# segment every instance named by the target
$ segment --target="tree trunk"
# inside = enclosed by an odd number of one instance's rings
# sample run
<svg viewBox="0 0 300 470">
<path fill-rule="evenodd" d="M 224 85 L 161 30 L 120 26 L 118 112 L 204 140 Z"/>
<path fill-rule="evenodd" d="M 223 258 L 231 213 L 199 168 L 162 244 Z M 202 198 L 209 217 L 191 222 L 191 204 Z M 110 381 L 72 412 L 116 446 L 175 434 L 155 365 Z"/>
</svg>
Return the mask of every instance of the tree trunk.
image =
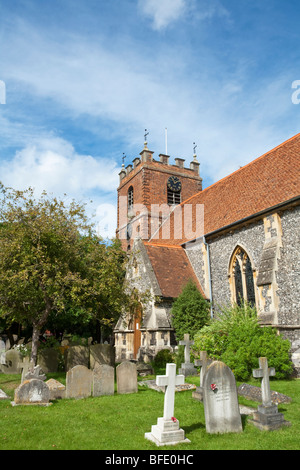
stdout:
<svg viewBox="0 0 300 470">
<path fill-rule="evenodd" d="M 35 366 L 37 365 L 37 359 L 38 347 L 40 332 L 40 328 L 37 324 L 33 324 L 32 342 L 32 346 L 31 357 L 30 361 L 34 367 Z"/>
</svg>

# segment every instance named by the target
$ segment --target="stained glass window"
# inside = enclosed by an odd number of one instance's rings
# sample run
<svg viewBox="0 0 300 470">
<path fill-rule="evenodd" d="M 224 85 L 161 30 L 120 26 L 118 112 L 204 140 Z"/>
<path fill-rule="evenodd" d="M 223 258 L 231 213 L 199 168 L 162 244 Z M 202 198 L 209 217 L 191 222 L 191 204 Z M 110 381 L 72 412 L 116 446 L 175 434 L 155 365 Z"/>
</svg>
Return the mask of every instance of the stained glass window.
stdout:
<svg viewBox="0 0 300 470">
<path fill-rule="evenodd" d="M 236 259 L 234 267 L 235 287 L 236 297 L 236 301 L 238 305 L 241 305 L 243 302 L 244 297 L 243 292 L 242 273 L 241 271 L 239 262 L 237 258 Z"/>
</svg>

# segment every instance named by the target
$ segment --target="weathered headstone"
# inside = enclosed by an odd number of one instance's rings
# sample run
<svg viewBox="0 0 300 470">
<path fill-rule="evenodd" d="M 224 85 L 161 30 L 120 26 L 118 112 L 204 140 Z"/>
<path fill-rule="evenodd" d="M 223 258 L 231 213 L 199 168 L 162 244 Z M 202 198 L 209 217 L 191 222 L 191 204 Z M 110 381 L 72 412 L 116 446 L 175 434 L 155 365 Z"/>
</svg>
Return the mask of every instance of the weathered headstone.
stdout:
<svg viewBox="0 0 300 470">
<path fill-rule="evenodd" d="M 68 371 L 77 365 L 82 365 L 88 368 L 89 364 L 89 347 L 81 345 L 78 345 L 74 346 L 70 346 L 65 352 L 66 356 L 65 361 L 65 365 L 66 371 Z"/>
<path fill-rule="evenodd" d="M 128 361 L 124 361 L 116 367 L 117 387 L 117 393 L 121 394 L 134 393 L 138 392 L 137 377 L 137 373 L 136 364 Z"/>
<path fill-rule="evenodd" d="M 77 365 L 67 372 L 66 377 L 66 398 L 74 398 L 78 399 L 81 398 L 85 398 L 91 396 L 92 378 L 92 371 L 86 367 L 82 365 Z"/>
<path fill-rule="evenodd" d="M 185 346 L 184 351 L 184 356 L 185 362 L 181 364 L 181 368 L 179 370 L 179 374 L 181 374 L 185 376 L 185 377 L 189 375 L 197 375 L 197 370 L 194 365 L 194 364 L 190 362 L 190 346 L 195 343 L 193 342 L 195 341 L 190 340 L 189 334 L 184 334 L 184 339 L 179 342 L 180 345 L 184 345 Z"/>
<path fill-rule="evenodd" d="M 206 431 L 211 434 L 220 433 L 227 433 L 231 432 L 236 433 L 242 432 L 242 424 L 238 401 L 238 397 L 236 383 L 233 373 L 227 365 L 220 361 L 214 361 L 207 369 L 203 382 L 203 398 L 205 417 Z"/>
<path fill-rule="evenodd" d="M 49 379 L 46 383 L 48 385 L 50 392 L 50 400 L 62 399 L 65 398 L 66 392 L 66 387 L 58 381 L 52 378 L 53 379 Z"/>
<path fill-rule="evenodd" d="M 5 355 L 6 357 L 6 365 L 3 365 L 2 368 L 3 373 L 8 374 L 19 374 L 21 373 L 21 369 L 19 365 L 22 361 L 22 357 L 20 353 L 17 349 L 9 349 L 11 350 L 7 350 Z"/>
<path fill-rule="evenodd" d="M 0 372 L 2 371 L 1 366 L 5 366 L 6 364 L 6 353 L 5 342 L 0 337 Z"/>
<path fill-rule="evenodd" d="M 14 400 L 12 403 L 13 406 L 18 405 L 36 405 L 47 406 L 49 405 L 50 393 L 49 388 L 45 382 L 41 380 L 37 379 L 30 379 L 22 383 L 15 391 Z"/>
<path fill-rule="evenodd" d="M 47 348 L 39 352 L 38 357 L 38 363 L 46 374 L 49 373 L 57 372 L 59 363 L 59 351 L 54 348 Z"/>
<path fill-rule="evenodd" d="M 31 367 L 32 369 L 32 362 L 31 364 L 30 359 L 27 355 L 26 357 L 24 357 L 22 362 L 19 363 L 19 366 L 22 371 L 21 379 L 21 383 L 25 381 L 26 379 L 25 377 L 28 372 Z"/>
<path fill-rule="evenodd" d="M 285 421 L 283 414 L 278 412 L 278 406 L 272 402 L 269 378 L 271 376 L 275 376 L 275 368 L 268 368 L 268 362 L 266 357 L 259 357 L 259 369 L 253 369 L 253 376 L 256 378 L 261 378 L 262 405 L 259 405 L 257 411 L 253 413 L 253 418 L 250 422 L 260 429 L 263 430 L 269 430 L 269 431 L 277 429 L 283 426 L 289 426 L 290 422 Z"/>
<path fill-rule="evenodd" d="M 195 360 L 194 364 L 198 367 L 201 367 L 200 374 L 200 383 L 199 387 L 196 387 L 196 390 L 192 393 L 192 397 L 196 399 L 196 400 L 203 401 L 203 379 L 206 372 L 208 366 L 211 364 L 212 360 L 208 358 L 207 353 L 206 351 L 201 351 L 200 354 L 200 358 L 199 360 Z"/>
<path fill-rule="evenodd" d="M 190 440 L 185 438 L 184 430 L 179 428 L 179 421 L 174 416 L 175 392 L 175 386 L 184 384 L 185 379 L 184 375 L 176 375 L 176 364 L 166 364 L 166 375 L 156 377 L 156 384 L 159 386 L 166 386 L 166 390 L 164 400 L 164 412 L 162 418 L 158 418 L 157 425 L 152 425 L 151 432 L 145 434 L 145 438 L 153 442 L 158 446 L 169 445 L 174 445 L 178 443 L 190 443 Z"/>
<path fill-rule="evenodd" d="M 106 364 L 112 366 L 114 365 L 115 361 L 115 352 L 114 347 L 109 344 L 96 344 L 90 346 L 90 369 L 94 369 L 96 364 Z"/>
<path fill-rule="evenodd" d="M 46 380 L 46 376 L 40 365 L 37 365 L 33 367 L 29 367 L 28 371 L 25 375 L 25 380 L 36 379 L 44 381 Z"/>
<path fill-rule="evenodd" d="M 4 400 L 9 399 L 9 398 L 6 393 L 2 390 L 0 388 L 0 400 Z"/>
<path fill-rule="evenodd" d="M 112 395 L 114 394 L 114 367 L 106 364 L 96 364 L 96 365 L 93 371 L 93 396 Z"/>
</svg>

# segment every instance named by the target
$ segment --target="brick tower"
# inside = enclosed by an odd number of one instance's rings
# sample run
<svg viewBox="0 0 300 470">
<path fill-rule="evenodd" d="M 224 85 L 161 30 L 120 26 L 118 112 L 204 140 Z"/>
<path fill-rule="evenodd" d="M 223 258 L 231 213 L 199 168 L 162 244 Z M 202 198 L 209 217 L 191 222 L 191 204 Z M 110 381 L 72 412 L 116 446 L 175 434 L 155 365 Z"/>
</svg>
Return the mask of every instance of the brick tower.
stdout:
<svg viewBox="0 0 300 470">
<path fill-rule="evenodd" d="M 184 167 L 185 160 L 175 157 L 175 164 L 169 164 L 169 156 L 161 153 L 158 161 L 153 158 L 153 152 L 147 148 L 147 142 L 145 142 L 144 147 L 139 157 L 135 158 L 125 169 L 124 163 L 119 174 L 120 180 L 118 191 L 118 224 L 116 234 L 121 240 L 123 249 L 127 251 L 131 249 L 134 239 L 138 237 L 147 240 L 154 236 L 163 221 L 174 207 L 202 190 L 202 179 L 199 174 L 199 163 L 195 154 L 189 168 Z"/>
</svg>

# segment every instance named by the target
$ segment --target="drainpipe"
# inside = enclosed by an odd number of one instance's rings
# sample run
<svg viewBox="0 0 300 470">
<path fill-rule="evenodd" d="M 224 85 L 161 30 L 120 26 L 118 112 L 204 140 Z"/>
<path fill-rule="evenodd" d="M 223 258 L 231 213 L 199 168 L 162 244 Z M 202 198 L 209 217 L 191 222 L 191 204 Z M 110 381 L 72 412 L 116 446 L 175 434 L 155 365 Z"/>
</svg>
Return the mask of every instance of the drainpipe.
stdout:
<svg viewBox="0 0 300 470">
<path fill-rule="evenodd" d="M 211 275 L 210 256 L 209 246 L 205 239 L 205 236 L 203 236 L 203 241 L 206 247 L 207 251 L 208 268 L 209 278 L 209 286 L 210 304 L 210 311 L 211 319 L 213 319 L 213 315 L 212 296 L 212 288 Z"/>
</svg>

